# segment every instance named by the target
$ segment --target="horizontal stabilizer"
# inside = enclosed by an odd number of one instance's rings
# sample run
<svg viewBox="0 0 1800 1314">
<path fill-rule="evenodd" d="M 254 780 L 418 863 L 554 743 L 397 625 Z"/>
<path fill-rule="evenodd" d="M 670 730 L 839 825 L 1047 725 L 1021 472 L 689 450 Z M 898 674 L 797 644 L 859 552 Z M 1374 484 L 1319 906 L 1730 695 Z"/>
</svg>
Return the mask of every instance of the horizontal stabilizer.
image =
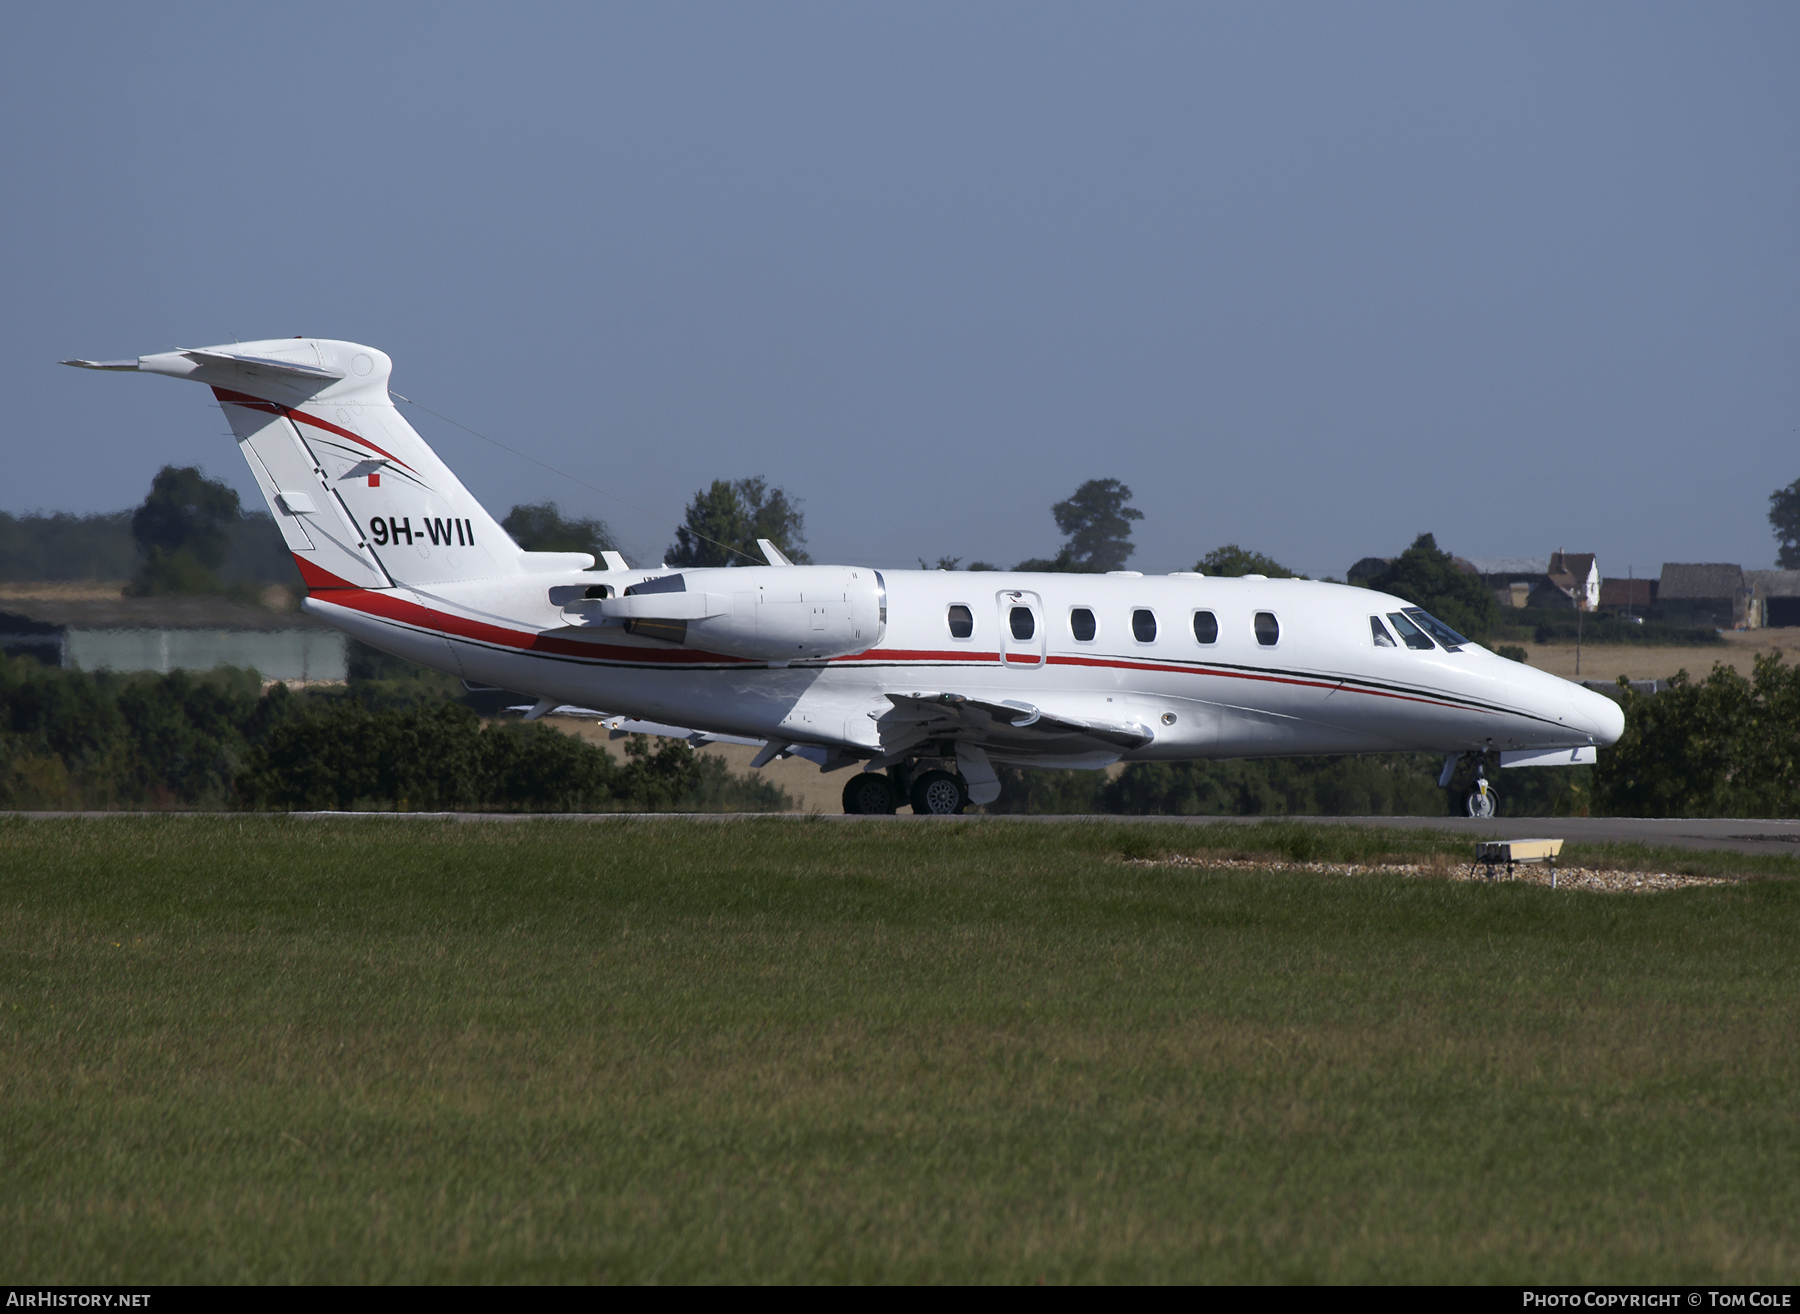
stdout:
<svg viewBox="0 0 1800 1314">
<path fill-rule="evenodd" d="M 281 376 L 329 382 L 340 380 L 347 376 L 344 372 L 295 361 L 251 354 L 230 352 L 219 348 L 181 349 L 150 359 L 149 373 L 181 373 L 195 366 L 209 365 L 247 368 L 254 374 Z M 65 360 L 59 363 L 79 368 L 116 371 L 136 371 L 145 369 L 145 357 L 126 360 L 97 361 L 82 359 Z M 182 357 L 193 365 L 183 365 L 178 361 L 170 363 L 169 357 Z"/>
<path fill-rule="evenodd" d="M 177 353 L 200 363 L 248 366 L 261 373 L 292 376 L 301 378 L 323 380 L 337 380 L 346 377 L 345 373 L 300 363 L 247 354 L 232 353 L 214 349 L 184 349 Z"/>
</svg>

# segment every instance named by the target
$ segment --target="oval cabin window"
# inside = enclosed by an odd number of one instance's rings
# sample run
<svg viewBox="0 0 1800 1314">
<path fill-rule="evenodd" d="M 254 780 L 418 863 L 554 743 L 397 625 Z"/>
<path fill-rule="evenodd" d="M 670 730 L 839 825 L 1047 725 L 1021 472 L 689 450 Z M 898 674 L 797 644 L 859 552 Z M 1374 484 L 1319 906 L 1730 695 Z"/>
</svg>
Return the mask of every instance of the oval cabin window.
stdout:
<svg viewBox="0 0 1800 1314">
<path fill-rule="evenodd" d="M 1193 625 L 1195 637 L 1198 643 L 1209 645 L 1216 643 L 1218 635 L 1218 625 L 1215 614 L 1209 611 L 1196 611 L 1193 617 Z"/>
<path fill-rule="evenodd" d="M 1031 639 L 1035 633 L 1035 621 L 1031 608 L 1022 606 L 1015 606 L 1010 610 L 1009 622 L 1012 635 L 1016 640 L 1023 641 Z"/>
<path fill-rule="evenodd" d="M 960 639 L 966 639 L 972 636 L 973 628 L 973 618 L 971 610 L 966 605 L 956 604 L 951 606 L 948 611 L 948 625 L 951 636 Z"/>
<path fill-rule="evenodd" d="M 1261 646 L 1274 646 L 1279 642 L 1280 632 L 1278 620 L 1271 612 L 1257 612 L 1254 618 L 1254 629 L 1257 641 Z"/>
<path fill-rule="evenodd" d="M 1154 642 L 1157 636 L 1157 623 L 1153 611 L 1146 609 L 1136 609 L 1132 616 L 1132 627 L 1134 636 L 1138 642 L 1145 643 Z"/>
<path fill-rule="evenodd" d="M 1076 608 L 1070 614 L 1070 625 L 1072 634 L 1075 639 L 1082 642 L 1093 641 L 1097 632 L 1097 623 L 1091 610 L 1084 608 Z"/>
</svg>

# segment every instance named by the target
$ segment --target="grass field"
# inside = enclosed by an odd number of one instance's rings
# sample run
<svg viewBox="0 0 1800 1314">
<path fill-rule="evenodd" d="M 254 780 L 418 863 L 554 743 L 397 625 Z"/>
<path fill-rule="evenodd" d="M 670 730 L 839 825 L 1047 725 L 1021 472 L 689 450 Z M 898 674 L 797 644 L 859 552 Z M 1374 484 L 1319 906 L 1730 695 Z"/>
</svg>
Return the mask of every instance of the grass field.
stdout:
<svg viewBox="0 0 1800 1314">
<path fill-rule="evenodd" d="M 1787 861 L 1684 854 L 1674 861 L 1761 870 L 1761 880 L 1654 895 L 1600 895 L 1385 875 L 1347 877 L 1127 865 L 1126 855 L 1270 849 L 1316 858 L 1466 853 L 1455 838 L 1348 828 L 622 821 L 585 825 L 123 817 L 0 823 L 0 1264 L 12 1282 L 855 1281 L 1795 1282 L 1800 1279 L 1800 888 Z"/>
<path fill-rule="evenodd" d="M 1578 663 L 1576 645 L 1568 642 L 1523 644 L 1529 664 L 1567 679 L 1610 681 L 1623 674 L 1632 679 L 1665 679 L 1684 669 L 1696 680 L 1704 679 L 1717 663 L 1729 666 L 1748 678 L 1753 674 L 1755 656 L 1779 651 L 1790 666 L 1800 655 L 1800 630 L 1787 628 L 1724 632 L 1722 645 L 1701 647 L 1656 647 L 1636 645 L 1589 645 L 1582 650 Z"/>
</svg>

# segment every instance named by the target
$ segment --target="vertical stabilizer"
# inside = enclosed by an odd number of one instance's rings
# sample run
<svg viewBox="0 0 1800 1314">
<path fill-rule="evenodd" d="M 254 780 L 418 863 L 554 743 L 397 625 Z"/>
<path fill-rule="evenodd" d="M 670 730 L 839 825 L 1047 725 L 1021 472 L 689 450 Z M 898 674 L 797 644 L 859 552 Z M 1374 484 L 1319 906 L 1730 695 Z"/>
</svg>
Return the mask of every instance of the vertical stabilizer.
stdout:
<svg viewBox="0 0 1800 1314">
<path fill-rule="evenodd" d="M 519 574 L 531 568 L 533 554 L 524 554 L 393 406 L 387 387 L 392 361 L 377 349 L 341 341 L 298 337 L 171 352 L 130 361 L 66 363 L 92 368 L 128 369 L 189 379 L 211 386 L 309 588 L 420 586 Z M 562 553 L 555 564 L 571 569 L 593 559 Z"/>
</svg>

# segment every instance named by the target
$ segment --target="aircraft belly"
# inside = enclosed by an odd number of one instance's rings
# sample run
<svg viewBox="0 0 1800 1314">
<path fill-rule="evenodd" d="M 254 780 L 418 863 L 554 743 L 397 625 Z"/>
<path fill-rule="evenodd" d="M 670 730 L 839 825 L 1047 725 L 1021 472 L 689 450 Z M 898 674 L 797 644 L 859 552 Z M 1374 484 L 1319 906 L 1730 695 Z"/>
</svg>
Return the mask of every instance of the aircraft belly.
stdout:
<svg viewBox="0 0 1800 1314">
<path fill-rule="evenodd" d="M 1219 732 L 1212 756 L 1226 757 L 1271 756 L 1298 754 L 1337 754 L 1391 751 L 1398 746 L 1390 738 L 1312 716 L 1239 706 L 1219 709 Z"/>
<path fill-rule="evenodd" d="M 359 608 L 343 605 L 332 599 L 337 590 L 323 590 L 302 601 L 301 610 L 343 631 L 351 637 L 389 654 L 462 678 L 465 674 L 454 649 L 443 634 L 393 623 Z M 413 600 L 406 590 L 385 590 L 389 595 Z"/>
</svg>

